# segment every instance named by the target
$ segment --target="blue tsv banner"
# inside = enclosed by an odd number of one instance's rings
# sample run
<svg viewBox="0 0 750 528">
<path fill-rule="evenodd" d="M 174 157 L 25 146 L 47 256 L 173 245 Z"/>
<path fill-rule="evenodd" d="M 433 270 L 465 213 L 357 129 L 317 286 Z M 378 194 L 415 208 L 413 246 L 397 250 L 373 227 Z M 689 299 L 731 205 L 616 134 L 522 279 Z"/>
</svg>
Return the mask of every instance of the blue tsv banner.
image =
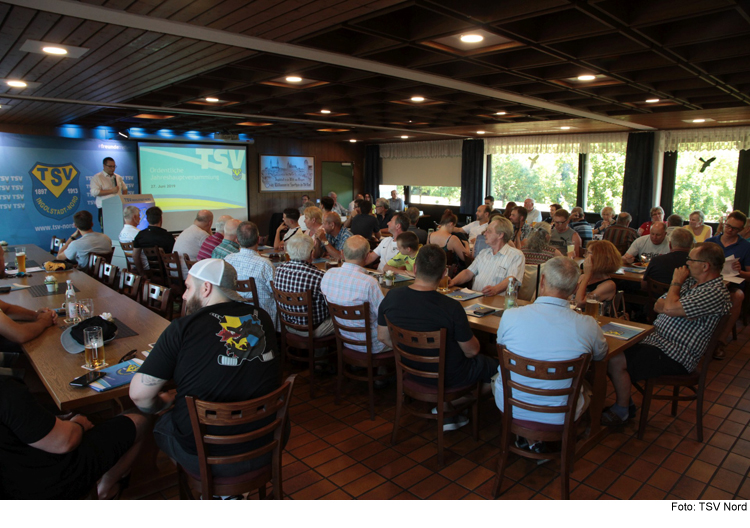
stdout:
<svg viewBox="0 0 750 528">
<path fill-rule="evenodd" d="M 136 143 L 93 139 L 75 139 L 0 133 L 0 215 L 0 240 L 4 240 L 11 244 L 35 244 L 47 249 L 53 235 L 66 238 L 74 232 L 73 215 L 80 210 L 89 210 L 94 217 L 94 229 L 100 231 L 94 197 L 90 196 L 89 186 L 91 177 L 102 170 L 102 160 L 108 156 L 114 159 L 117 166 L 116 173 L 122 176 L 130 193 L 138 193 Z"/>
</svg>

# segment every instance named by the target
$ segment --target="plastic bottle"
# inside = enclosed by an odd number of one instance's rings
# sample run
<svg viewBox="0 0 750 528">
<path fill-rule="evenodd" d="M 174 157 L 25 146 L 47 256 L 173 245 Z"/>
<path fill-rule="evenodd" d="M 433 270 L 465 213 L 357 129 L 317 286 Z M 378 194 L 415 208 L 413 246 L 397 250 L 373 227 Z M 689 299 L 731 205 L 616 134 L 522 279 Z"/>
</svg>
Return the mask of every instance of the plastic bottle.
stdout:
<svg viewBox="0 0 750 528">
<path fill-rule="evenodd" d="M 67 280 L 66 301 L 66 315 L 68 320 L 74 321 L 78 319 L 78 314 L 76 294 L 75 290 L 73 286 L 72 280 Z"/>
<path fill-rule="evenodd" d="M 505 310 L 517 307 L 517 297 L 518 291 L 516 278 L 510 276 L 508 286 L 505 292 Z"/>
</svg>

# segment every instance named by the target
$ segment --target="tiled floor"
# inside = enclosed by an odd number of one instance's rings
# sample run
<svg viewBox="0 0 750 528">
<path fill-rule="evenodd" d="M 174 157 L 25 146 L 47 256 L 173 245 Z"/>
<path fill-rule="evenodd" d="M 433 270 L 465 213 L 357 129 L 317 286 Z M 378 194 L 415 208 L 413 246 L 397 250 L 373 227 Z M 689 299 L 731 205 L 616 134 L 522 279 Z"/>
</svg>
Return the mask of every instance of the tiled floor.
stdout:
<svg viewBox="0 0 750 528">
<path fill-rule="evenodd" d="M 446 434 L 445 466 L 437 467 L 436 423 L 404 417 L 398 445 L 390 445 L 395 396 L 394 384 L 378 392 L 375 421 L 370 421 L 364 384 L 349 382 L 341 406 L 334 403 L 335 377 L 324 378 L 317 399 L 310 401 L 306 374 L 299 374 L 291 409 L 292 435 L 283 458 L 284 491 L 290 499 L 489 499 L 492 486 L 500 436 L 499 413 L 490 399 L 481 409 L 480 441 L 472 441 L 469 426 Z M 634 422 L 620 430 L 613 430 L 595 447 L 576 462 L 571 481 L 571 499 L 750 499 L 750 389 L 750 328 L 745 328 L 728 348 L 726 361 L 713 361 L 707 385 L 703 444 L 696 441 L 694 403 L 681 405 L 675 418 L 670 415 L 667 402 L 655 402 L 643 441 L 637 439 Z M 554 462 L 540 466 L 512 455 L 503 483 L 501 499 L 559 499 L 559 468 Z M 163 499 L 177 498 L 176 481 L 167 477 L 161 484 L 132 498 Z"/>
</svg>

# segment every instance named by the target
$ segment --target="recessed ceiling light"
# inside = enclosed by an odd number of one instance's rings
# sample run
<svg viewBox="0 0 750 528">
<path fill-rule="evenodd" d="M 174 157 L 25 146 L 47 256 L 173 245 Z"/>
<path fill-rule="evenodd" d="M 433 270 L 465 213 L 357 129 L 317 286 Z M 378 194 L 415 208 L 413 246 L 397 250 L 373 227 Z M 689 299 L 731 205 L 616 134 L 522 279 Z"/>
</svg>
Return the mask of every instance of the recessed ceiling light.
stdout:
<svg viewBox="0 0 750 528">
<path fill-rule="evenodd" d="M 295 76 L 289 76 L 285 78 L 286 81 L 292 83 L 297 83 L 302 81 L 303 80 L 301 77 Z"/>
<path fill-rule="evenodd" d="M 476 34 L 463 34 L 465 35 L 461 35 L 460 40 L 465 43 L 476 43 L 481 42 L 485 39 L 482 35 Z"/>
<path fill-rule="evenodd" d="M 320 112 L 322 114 L 330 114 L 331 112 L 331 110 L 325 109 L 321 109 Z"/>
<path fill-rule="evenodd" d="M 414 96 L 409 99 L 413 102 L 419 103 L 425 101 L 425 98 L 421 96 Z"/>
<path fill-rule="evenodd" d="M 561 126 L 560 129 L 563 130 L 569 130 L 572 128 L 569 126 Z"/>
<path fill-rule="evenodd" d="M 695 123 L 703 123 L 707 120 L 706 119 L 700 118 L 696 119 L 693 119 L 692 122 Z"/>
<path fill-rule="evenodd" d="M 475 133 L 482 135 L 486 133 L 484 130 L 480 130 Z"/>
<path fill-rule="evenodd" d="M 498 111 L 500 112 L 496 112 L 495 115 L 505 115 L 508 113 L 504 111 Z"/>
<path fill-rule="evenodd" d="M 215 103 L 219 102 L 219 99 L 214 97 L 206 97 L 205 100 L 206 102 Z"/>
<path fill-rule="evenodd" d="M 411 136 L 405 135 L 400 136 L 401 139 L 407 139 Z"/>
<path fill-rule="evenodd" d="M 660 99 L 658 98 L 651 98 L 644 101 L 647 103 L 656 103 L 660 102 Z"/>
<path fill-rule="evenodd" d="M 46 53 L 54 55 L 65 55 L 69 52 L 66 49 L 58 47 L 52 46 L 46 46 L 41 49 Z"/>
<path fill-rule="evenodd" d="M 347 140 L 351 143 L 355 143 L 358 141 L 355 139 L 349 139 L 351 140 Z"/>
<path fill-rule="evenodd" d="M 5 83 L 9 86 L 17 88 L 23 88 L 27 86 L 27 83 L 26 83 L 22 81 L 13 80 L 9 80 Z"/>
<path fill-rule="evenodd" d="M 578 80 L 581 81 L 592 81 L 596 79 L 596 76 L 591 74 L 585 74 L 577 77 Z"/>
</svg>

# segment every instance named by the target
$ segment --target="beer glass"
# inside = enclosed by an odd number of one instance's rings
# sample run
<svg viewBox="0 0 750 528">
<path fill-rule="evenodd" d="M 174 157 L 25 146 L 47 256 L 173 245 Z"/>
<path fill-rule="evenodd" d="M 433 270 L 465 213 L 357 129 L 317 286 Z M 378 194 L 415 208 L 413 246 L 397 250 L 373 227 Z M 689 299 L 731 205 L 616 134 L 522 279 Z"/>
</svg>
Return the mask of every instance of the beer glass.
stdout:
<svg viewBox="0 0 750 528">
<path fill-rule="evenodd" d="M 449 290 L 448 283 L 449 285 L 449 278 L 447 274 L 445 274 L 441 279 L 438 285 L 438 287 L 437 291 L 441 293 L 447 293 Z"/>
<path fill-rule="evenodd" d="M 105 355 L 103 336 L 103 328 L 96 326 L 94 327 L 84 328 L 85 368 L 98 369 L 107 366 Z"/>
<path fill-rule="evenodd" d="M 597 295 L 593 293 L 588 293 L 586 296 L 585 314 L 594 317 L 598 322 L 602 314 L 602 304 L 599 300 Z"/>
<path fill-rule="evenodd" d="M 17 246 L 15 254 L 16 256 L 16 261 L 17 271 L 20 273 L 26 273 L 26 247 Z"/>
</svg>

